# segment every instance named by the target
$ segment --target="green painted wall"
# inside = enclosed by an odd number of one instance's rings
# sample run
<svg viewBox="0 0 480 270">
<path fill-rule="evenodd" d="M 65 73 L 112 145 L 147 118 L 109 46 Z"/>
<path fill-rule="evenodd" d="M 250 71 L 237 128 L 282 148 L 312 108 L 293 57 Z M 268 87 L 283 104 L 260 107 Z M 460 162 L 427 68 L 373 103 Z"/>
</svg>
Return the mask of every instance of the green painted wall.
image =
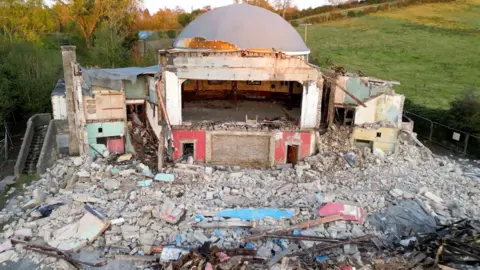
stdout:
<svg viewBox="0 0 480 270">
<path fill-rule="evenodd" d="M 138 76 L 136 81 L 134 85 L 129 81 L 124 81 L 124 85 L 125 95 L 127 99 L 143 99 L 147 97 L 146 90 L 147 92 L 146 83 L 146 78 L 143 76 Z"/>
<path fill-rule="evenodd" d="M 87 139 L 89 146 L 89 152 L 90 156 L 94 156 L 99 153 L 95 151 L 96 149 L 102 155 L 106 149 L 106 144 L 97 144 L 97 138 L 106 137 L 125 136 L 125 122 L 105 122 L 103 123 L 92 123 L 86 124 Z"/>
<path fill-rule="evenodd" d="M 389 88 L 387 87 L 371 86 L 371 87 L 364 84 L 359 77 L 352 77 L 347 79 L 346 84 L 346 89 L 356 97 L 362 101 L 369 98 L 370 97 L 375 96 L 381 93 L 389 92 Z M 357 104 L 350 96 L 346 95 L 345 94 L 344 103 L 349 104 Z"/>
<path fill-rule="evenodd" d="M 359 77 L 352 77 L 347 79 L 346 85 L 346 89 L 356 97 L 361 100 L 364 100 L 370 97 L 370 91 L 369 87 L 362 82 L 361 81 Z M 350 96 L 346 95 L 345 94 L 345 98 L 344 102 L 347 104 L 357 104 Z"/>
</svg>

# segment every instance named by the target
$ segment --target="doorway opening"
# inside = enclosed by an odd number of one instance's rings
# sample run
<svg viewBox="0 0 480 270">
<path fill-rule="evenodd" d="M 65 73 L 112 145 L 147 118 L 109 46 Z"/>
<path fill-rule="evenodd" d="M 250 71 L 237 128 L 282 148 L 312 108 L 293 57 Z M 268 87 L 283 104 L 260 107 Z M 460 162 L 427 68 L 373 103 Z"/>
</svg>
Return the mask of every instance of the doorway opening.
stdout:
<svg viewBox="0 0 480 270">
<path fill-rule="evenodd" d="M 289 164 L 296 165 L 298 161 L 298 154 L 299 146 L 297 145 L 287 145 L 287 154 L 286 163 Z"/>
<path fill-rule="evenodd" d="M 182 158 L 186 160 L 189 156 L 192 156 L 194 158 L 195 149 L 194 144 L 195 143 L 182 143 L 183 154 Z"/>
</svg>

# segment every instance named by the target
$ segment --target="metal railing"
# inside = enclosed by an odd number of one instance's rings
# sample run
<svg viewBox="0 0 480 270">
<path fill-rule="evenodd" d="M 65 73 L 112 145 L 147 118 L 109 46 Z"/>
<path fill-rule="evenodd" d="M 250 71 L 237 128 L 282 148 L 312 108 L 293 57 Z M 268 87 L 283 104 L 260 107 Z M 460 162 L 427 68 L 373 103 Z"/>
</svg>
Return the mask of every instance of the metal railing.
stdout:
<svg viewBox="0 0 480 270">
<path fill-rule="evenodd" d="M 414 132 L 416 132 L 418 136 L 433 142 L 453 151 L 475 158 L 480 158 L 480 137 L 464 132 L 431 120 L 422 116 L 406 111 L 405 112 L 406 116 L 413 120 L 414 124 Z"/>
</svg>

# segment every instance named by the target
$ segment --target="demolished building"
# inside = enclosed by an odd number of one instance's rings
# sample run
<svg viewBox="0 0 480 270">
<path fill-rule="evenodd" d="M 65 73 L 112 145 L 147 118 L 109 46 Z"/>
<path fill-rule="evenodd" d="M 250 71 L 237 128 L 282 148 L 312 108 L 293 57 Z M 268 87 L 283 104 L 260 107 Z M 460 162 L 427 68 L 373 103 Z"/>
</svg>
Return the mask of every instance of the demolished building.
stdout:
<svg viewBox="0 0 480 270">
<path fill-rule="evenodd" d="M 386 152 L 394 152 L 399 129 L 402 125 L 403 96 L 392 91 L 393 82 L 347 74 L 329 74 L 308 62 L 310 51 L 296 30 L 286 21 L 276 14 L 258 7 L 242 4 L 235 4 L 214 9 L 200 16 L 188 25 L 175 40 L 171 49 L 159 51 L 159 66 L 145 68 L 87 69 L 76 62 L 75 47 L 62 46 L 70 138 L 70 153 L 87 153 L 92 156 L 108 153 L 137 152 L 132 143 L 131 126 L 140 126 L 152 132 L 158 145 L 158 164 L 161 168 L 164 160 L 178 161 L 191 156 L 197 163 L 238 165 L 261 167 L 290 163 L 294 164 L 316 152 L 319 132 L 333 122 L 355 125 L 351 140 L 354 145 L 378 148 Z"/>
</svg>

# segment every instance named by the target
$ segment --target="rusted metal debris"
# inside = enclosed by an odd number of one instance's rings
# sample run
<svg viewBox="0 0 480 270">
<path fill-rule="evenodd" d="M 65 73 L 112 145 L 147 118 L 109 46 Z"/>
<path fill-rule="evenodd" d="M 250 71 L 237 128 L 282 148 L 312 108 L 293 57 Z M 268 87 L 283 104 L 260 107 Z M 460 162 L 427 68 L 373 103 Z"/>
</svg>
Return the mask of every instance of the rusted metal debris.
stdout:
<svg viewBox="0 0 480 270">
<path fill-rule="evenodd" d="M 68 253 L 64 251 L 48 246 L 40 245 L 16 239 L 11 239 L 12 245 L 19 244 L 25 245 L 24 249 L 43 254 L 49 256 L 57 258 L 62 259 L 70 263 L 79 269 L 84 268 L 81 266 L 98 267 L 103 266 L 107 264 L 106 260 L 94 263 L 86 262 L 75 259 Z"/>
<path fill-rule="evenodd" d="M 225 50 L 237 50 L 237 46 L 228 42 L 219 40 L 206 40 L 205 38 L 201 37 L 197 37 L 193 38 L 189 38 L 184 40 L 184 46 L 189 48 L 204 49 Z"/>
</svg>

